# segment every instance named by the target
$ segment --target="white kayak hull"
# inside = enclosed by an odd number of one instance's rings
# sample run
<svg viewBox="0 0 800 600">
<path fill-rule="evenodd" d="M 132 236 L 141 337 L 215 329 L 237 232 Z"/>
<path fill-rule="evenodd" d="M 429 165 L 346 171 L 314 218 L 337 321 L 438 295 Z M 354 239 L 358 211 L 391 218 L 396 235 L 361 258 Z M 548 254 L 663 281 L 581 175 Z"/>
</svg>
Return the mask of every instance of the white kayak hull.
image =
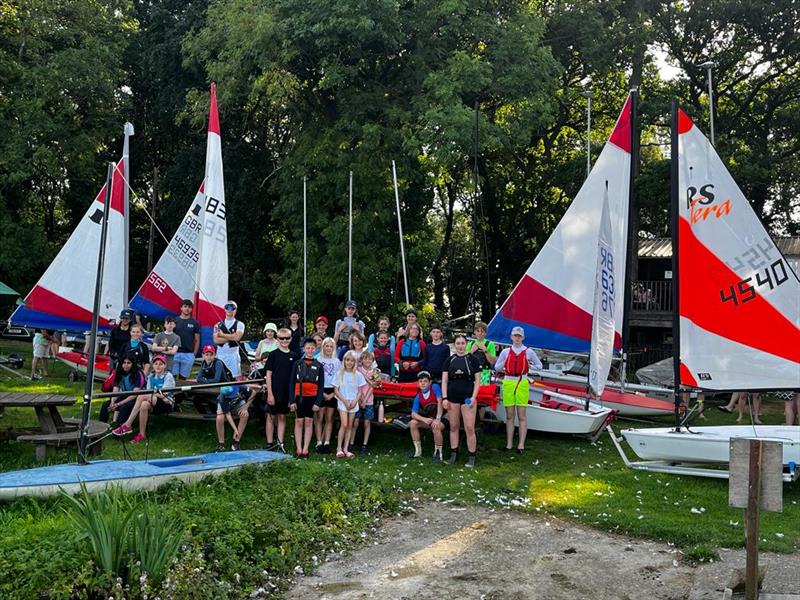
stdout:
<svg viewBox="0 0 800 600">
<path fill-rule="evenodd" d="M 608 408 L 590 402 L 589 411 L 585 410 L 585 405 L 582 399 L 549 392 L 545 390 L 532 387 L 529 396 L 528 405 L 526 409 L 527 423 L 528 430 L 552 433 L 586 435 L 594 434 L 602 428 L 613 411 Z M 570 411 L 542 406 L 542 401 L 553 400 L 559 403 L 571 405 L 578 409 Z M 505 410 L 499 402 L 497 407 L 496 414 L 499 421 L 505 423 L 506 419 Z"/>
<path fill-rule="evenodd" d="M 643 460 L 654 460 L 687 463 L 704 463 L 727 464 L 729 460 L 729 446 L 731 438 L 758 438 L 769 441 L 779 441 L 783 443 L 783 462 L 800 464 L 800 427 L 783 426 L 757 425 L 755 426 L 723 426 L 691 427 L 688 431 L 684 429 L 677 433 L 671 428 L 647 428 L 622 430 L 621 434 L 636 454 Z"/>
</svg>

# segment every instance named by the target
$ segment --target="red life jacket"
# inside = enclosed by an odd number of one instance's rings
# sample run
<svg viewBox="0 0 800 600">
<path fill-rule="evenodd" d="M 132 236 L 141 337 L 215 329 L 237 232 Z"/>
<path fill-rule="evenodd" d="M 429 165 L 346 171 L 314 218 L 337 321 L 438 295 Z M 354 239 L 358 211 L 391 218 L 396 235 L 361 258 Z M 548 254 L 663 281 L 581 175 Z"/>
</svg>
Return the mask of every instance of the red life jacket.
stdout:
<svg viewBox="0 0 800 600">
<path fill-rule="evenodd" d="M 437 398 L 436 393 L 434 393 L 433 389 L 429 388 L 428 393 L 428 398 L 426 399 L 421 391 L 417 391 L 417 396 L 419 403 L 420 409 L 424 409 L 429 406 L 437 404 Z"/>
<path fill-rule="evenodd" d="M 504 367 L 505 374 L 511 376 L 522 376 L 527 374 L 529 365 L 527 358 L 527 348 L 518 354 L 516 354 L 513 349 L 510 349 L 505 362 Z"/>
</svg>

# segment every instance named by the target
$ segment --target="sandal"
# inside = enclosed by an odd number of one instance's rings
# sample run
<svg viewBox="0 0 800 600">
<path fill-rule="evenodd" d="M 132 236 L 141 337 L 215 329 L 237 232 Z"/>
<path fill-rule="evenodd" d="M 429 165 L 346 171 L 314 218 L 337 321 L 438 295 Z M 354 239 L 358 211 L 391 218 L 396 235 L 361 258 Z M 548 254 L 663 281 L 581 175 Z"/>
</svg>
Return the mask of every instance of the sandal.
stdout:
<svg viewBox="0 0 800 600">
<path fill-rule="evenodd" d="M 336 453 L 336 458 L 343 458 L 346 456 L 344 451 L 338 450 Z"/>
<path fill-rule="evenodd" d="M 355 454 L 353 452 L 347 451 L 345 454 L 345 456 L 349 459 L 355 458 Z"/>
</svg>

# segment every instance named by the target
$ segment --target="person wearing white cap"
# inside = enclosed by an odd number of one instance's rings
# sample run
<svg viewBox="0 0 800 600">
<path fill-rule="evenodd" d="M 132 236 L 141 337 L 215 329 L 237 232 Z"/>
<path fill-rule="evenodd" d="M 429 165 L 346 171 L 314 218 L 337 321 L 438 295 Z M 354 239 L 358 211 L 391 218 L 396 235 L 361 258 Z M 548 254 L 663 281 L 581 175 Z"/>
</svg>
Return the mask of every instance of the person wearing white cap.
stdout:
<svg viewBox="0 0 800 600">
<path fill-rule="evenodd" d="M 264 339 L 260 341 L 256 349 L 254 360 L 258 367 L 265 366 L 267 355 L 278 347 L 277 339 L 276 338 L 278 329 L 275 323 L 269 322 L 263 328 Z"/>
<path fill-rule="evenodd" d="M 527 419 L 526 414 L 530 385 L 528 377 L 530 371 L 542 368 L 542 363 L 534 351 L 522 344 L 524 337 L 524 328 L 516 326 L 511 329 L 512 346 L 503 350 L 495 363 L 495 370 L 504 373 L 504 377 L 502 385 L 502 400 L 506 415 L 506 450 L 512 450 L 516 413 L 519 423 L 519 440 L 517 452 L 521 454 L 524 450 L 527 431 Z"/>
<path fill-rule="evenodd" d="M 234 301 L 228 300 L 223 307 L 225 311 L 225 319 L 219 322 L 214 326 L 213 333 L 213 339 L 217 347 L 217 356 L 228 368 L 234 377 L 239 377 L 241 374 L 241 361 L 239 353 L 239 342 L 243 337 L 245 329 L 244 323 L 238 321 L 235 317 L 238 306 Z"/>
</svg>

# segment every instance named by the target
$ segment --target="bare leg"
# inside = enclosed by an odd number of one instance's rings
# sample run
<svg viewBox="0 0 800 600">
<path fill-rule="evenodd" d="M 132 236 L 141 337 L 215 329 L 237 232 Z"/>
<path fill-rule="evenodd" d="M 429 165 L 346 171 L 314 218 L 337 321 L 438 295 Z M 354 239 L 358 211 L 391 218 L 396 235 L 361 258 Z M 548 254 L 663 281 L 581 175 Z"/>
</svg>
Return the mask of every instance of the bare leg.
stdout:
<svg viewBox="0 0 800 600">
<path fill-rule="evenodd" d="M 302 419 L 303 423 L 304 430 L 303 449 L 304 454 L 308 454 L 309 450 L 310 444 L 313 428 L 313 419 L 309 418 Z"/>
<path fill-rule="evenodd" d="M 143 437 L 146 436 L 146 430 L 149 417 L 149 413 L 152 408 L 151 402 L 147 401 L 142 402 L 139 408 L 139 427 L 140 433 Z"/>
<path fill-rule="evenodd" d="M 275 423 L 274 424 L 275 418 L 272 414 L 268 413 L 267 412 L 265 431 L 267 445 L 269 446 L 273 445 L 274 441 Z"/>
<path fill-rule="evenodd" d="M 349 439 L 349 433 L 348 428 L 349 420 L 347 411 L 339 410 L 340 421 L 340 425 L 338 434 L 337 445 L 337 452 L 343 451 L 343 445 L 345 445 Z"/>
<path fill-rule="evenodd" d="M 286 414 L 278 414 L 277 417 L 277 438 L 279 443 L 283 445 L 285 437 L 286 421 Z"/>
<path fill-rule="evenodd" d="M 225 420 L 225 414 L 220 411 L 216 412 L 215 426 L 216 424 L 216 431 L 219 444 L 224 444 L 225 438 L 224 434 Z"/>
<path fill-rule="evenodd" d="M 518 449 L 525 449 L 525 444 L 527 433 L 527 406 L 517 406 L 516 410 L 519 423 L 519 442 Z"/>
<path fill-rule="evenodd" d="M 238 426 L 234 430 L 234 441 L 238 443 L 241 439 L 248 422 L 249 418 L 249 404 L 240 409 L 238 413 L 239 419 Z"/>
<path fill-rule="evenodd" d="M 150 397 L 141 395 L 136 398 L 134 407 L 130 415 L 125 423 L 126 426 L 130 427 L 142 409 L 143 404 L 150 404 Z"/>
<path fill-rule="evenodd" d="M 295 446 L 295 450 L 298 455 L 302 453 L 302 447 L 303 441 L 302 434 L 304 425 L 303 421 L 305 420 L 295 416 L 294 430 Z"/>
<path fill-rule="evenodd" d="M 461 414 L 460 405 L 456 403 L 451 403 L 448 412 L 448 417 L 450 424 L 450 431 L 449 433 L 451 450 L 457 450 L 459 446 L 459 442 L 461 418 Z"/>
<path fill-rule="evenodd" d="M 324 408 L 314 413 L 313 421 L 315 438 L 318 446 L 323 442 L 323 424 Z"/>
<path fill-rule="evenodd" d="M 516 411 L 514 406 L 509 406 L 504 408 L 506 416 L 506 449 L 511 450 L 513 446 L 513 442 L 515 423 L 515 413 Z"/>
<path fill-rule="evenodd" d="M 348 442 L 348 448 L 355 445 L 357 431 L 360 423 L 360 419 L 353 417 L 352 424 L 350 428 L 350 434 Z"/>
<path fill-rule="evenodd" d="M 461 405 L 461 412 L 464 424 L 468 452 L 472 453 L 476 452 L 477 446 L 477 442 L 475 428 L 475 423 L 477 411 L 475 402 L 469 405 Z"/>
<path fill-rule="evenodd" d="M 761 413 L 761 398 L 760 393 L 752 393 L 752 409 L 753 419 L 754 423 L 759 424 L 763 424 L 760 419 Z"/>
<path fill-rule="evenodd" d="M 363 422 L 364 431 L 363 436 L 363 447 L 368 445 L 371 432 L 371 421 L 366 419 Z"/>
<path fill-rule="evenodd" d="M 324 416 L 325 421 L 323 438 L 326 443 L 329 443 L 331 439 L 334 419 L 334 413 L 335 409 L 331 407 L 322 409 Z"/>
</svg>

